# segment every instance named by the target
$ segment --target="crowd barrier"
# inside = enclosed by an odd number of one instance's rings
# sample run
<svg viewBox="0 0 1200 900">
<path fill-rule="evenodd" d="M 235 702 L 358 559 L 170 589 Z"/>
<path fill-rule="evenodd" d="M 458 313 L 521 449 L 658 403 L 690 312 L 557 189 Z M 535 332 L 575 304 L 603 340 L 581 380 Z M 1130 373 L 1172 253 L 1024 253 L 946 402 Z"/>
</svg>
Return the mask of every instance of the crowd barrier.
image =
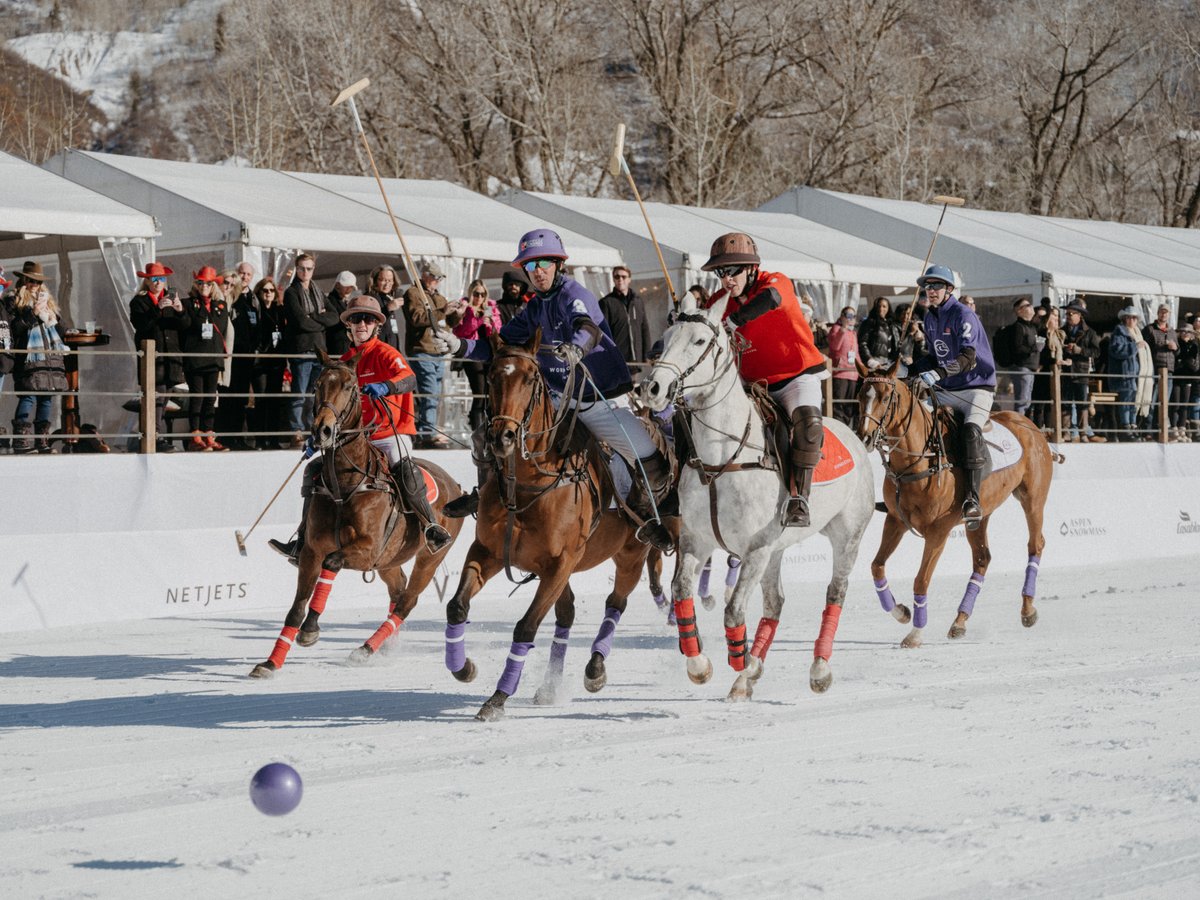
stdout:
<svg viewBox="0 0 1200 900">
<path fill-rule="evenodd" d="M 229 616 L 252 612 L 282 617 L 295 592 L 295 570 L 265 545 L 267 537 L 288 537 L 300 515 L 298 473 L 248 539 L 248 556 L 240 556 L 233 532 L 248 529 L 297 461 L 297 452 L 274 453 L 9 457 L 0 466 L 0 494 L 5 512 L 0 530 L 0 633 L 167 616 Z M 1131 444 L 1115 446 L 1063 445 L 1066 462 L 1057 466 L 1046 512 L 1041 591 L 1053 590 L 1056 569 L 1071 570 L 1073 580 L 1087 563 L 1123 559 L 1142 567 L 1155 557 L 1189 556 L 1200 552 L 1200 445 Z M 784 582 L 788 597 L 823 596 L 831 565 L 829 543 L 818 535 L 785 555 Z M 1026 562 L 1026 527 L 1020 506 L 1011 499 L 992 518 L 988 532 L 993 558 L 989 574 L 1023 572 Z M 948 542 L 934 585 L 948 609 L 958 599 L 969 572 L 969 548 L 960 527 Z M 346 571 L 337 579 L 331 603 L 386 612 L 387 594 L 381 580 L 367 585 L 357 572 Z M 452 594 L 474 530 L 471 519 L 417 609 L 427 610 Z M 889 576 L 897 597 L 905 600 L 921 554 L 922 540 L 908 534 L 889 563 Z M 473 483 L 474 469 L 466 450 L 431 453 L 433 459 L 466 486 Z M 866 578 L 878 542 L 883 515 L 876 514 L 864 539 L 852 577 Z M 501 574 L 486 587 L 484 596 L 508 594 L 512 587 Z M 872 456 L 878 499 L 886 488 L 877 456 Z M 873 594 L 851 597 L 848 604 L 875 603 Z M 649 599 L 643 584 L 631 603 Z M 610 579 L 610 565 L 597 570 Z M 533 584 L 519 589 L 532 595 Z"/>
</svg>

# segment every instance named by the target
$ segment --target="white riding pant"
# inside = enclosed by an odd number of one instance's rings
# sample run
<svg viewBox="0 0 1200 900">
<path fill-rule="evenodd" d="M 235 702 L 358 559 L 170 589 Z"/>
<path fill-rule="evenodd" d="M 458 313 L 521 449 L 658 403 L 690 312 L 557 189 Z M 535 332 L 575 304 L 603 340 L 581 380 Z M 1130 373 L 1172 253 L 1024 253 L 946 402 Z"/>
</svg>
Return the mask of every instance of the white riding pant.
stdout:
<svg viewBox="0 0 1200 900">
<path fill-rule="evenodd" d="M 382 451 L 387 458 L 390 467 L 394 466 L 399 463 L 402 457 L 408 457 L 412 455 L 411 435 L 399 434 L 371 441 L 373 445 Z"/>
<path fill-rule="evenodd" d="M 819 373 L 801 374 L 777 390 L 768 388 L 769 395 L 784 408 L 789 416 L 796 409 L 803 406 L 816 407 L 819 411 L 823 406 L 823 394 L 821 382 L 830 378 L 829 370 L 823 370 Z"/>
<path fill-rule="evenodd" d="M 940 390 L 935 386 L 938 402 L 942 405 L 950 407 L 957 411 L 963 418 L 964 422 L 974 424 L 982 428 L 987 425 L 994 398 L 993 392 L 985 389 L 963 389 L 955 391 Z"/>
<path fill-rule="evenodd" d="M 633 412 L 628 395 L 622 395 L 613 399 L 579 403 L 579 418 L 596 438 L 605 442 L 632 465 L 636 459 L 645 459 L 658 451 L 649 434 L 647 423 Z M 555 397 L 556 407 L 560 398 Z"/>
</svg>

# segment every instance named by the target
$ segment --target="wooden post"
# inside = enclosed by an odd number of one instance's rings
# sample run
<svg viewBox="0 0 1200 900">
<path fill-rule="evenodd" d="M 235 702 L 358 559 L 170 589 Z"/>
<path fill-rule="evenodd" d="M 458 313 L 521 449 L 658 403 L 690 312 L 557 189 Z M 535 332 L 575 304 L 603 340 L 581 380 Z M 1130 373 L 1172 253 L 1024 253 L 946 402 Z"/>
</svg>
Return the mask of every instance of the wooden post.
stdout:
<svg viewBox="0 0 1200 900">
<path fill-rule="evenodd" d="M 1052 420 L 1053 440 L 1057 445 L 1063 441 L 1062 429 L 1062 419 L 1061 368 L 1057 363 L 1052 366 L 1051 380 L 1052 406 Z"/>
<path fill-rule="evenodd" d="M 156 397 L 155 390 L 156 350 L 154 340 L 148 339 L 142 342 L 142 354 L 139 364 L 139 385 L 141 392 L 139 415 L 139 430 L 141 434 L 140 453 L 155 453 L 157 444 L 156 423 Z"/>
<path fill-rule="evenodd" d="M 824 416 L 831 418 L 834 416 L 833 390 L 833 379 L 831 377 L 823 381 L 824 405 Z"/>
<path fill-rule="evenodd" d="M 1164 367 L 1159 369 L 1159 383 L 1158 388 L 1159 402 L 1158 406 L 1159 418 L 1159 441 L 1164 444 L 1169 442 L 1168 424 L 1169 420 L 1168 408 L 1169 400 L 1169 389 L 1168 370 Z"/>
</svg>

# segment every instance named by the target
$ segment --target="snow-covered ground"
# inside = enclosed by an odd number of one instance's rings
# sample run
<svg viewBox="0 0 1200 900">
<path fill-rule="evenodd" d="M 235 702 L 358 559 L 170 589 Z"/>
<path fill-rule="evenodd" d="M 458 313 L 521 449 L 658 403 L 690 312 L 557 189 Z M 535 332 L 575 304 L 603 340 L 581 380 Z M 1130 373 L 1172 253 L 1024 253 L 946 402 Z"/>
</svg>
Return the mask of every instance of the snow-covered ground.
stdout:
<svg viewBox="0 0 1200 900">
<path fill-rule="evenodd" d="M 316 647 L 294 650 L 283 672 L 265 683 L 244 677 L 271 649 L 282 616 L 159 620 L 6 634 L 0 654 L 0 897 L 546 897 L 1192 897 L 1200 895 L 1200 677 L 1193 562 L 1129 559 L 1083 569 L 1047 565 L 1041 576 L 1040 622 L 1030 630 L 1018 622 L 1020 573 L 991 577 L 962 642 L 945 639 L 955 598 L 963 573 L 944 571 L 934 581 L 928 644 L 917 652 L 897 649 L 906 628 L 880 612 L 868 580 L 855 579 L 833 654 L 834 685 L 825 696 L 810 693 L 807 678 L 821 597 L 791 600 L 753 702 L 730 704 L 719 611 L 701 612 L 702 632 L 718 673 L 703 687 L 689 683 L 673 635 L 641 586 L 622 620 L 603 693 L 588 696 L 581 688 L 582 666 L 602 613 L 603 579 L 575 584 L 582 599 L 566 667 L 576 697 L 562 707 L 538 708 L 529 701 L 546 666 L 548 622 L 504 722 L 484 725 L 471 717 L 494 686 L 530 589 L 477 602 L 467 640 L 481 677 L 461 686 L 442 667 L 443 610 L 434 595 L 421 602 L 395 645 L 364 668 L 341 664 L 378 622 L 382 609 L 344 609 L 333 594 Z M 290 762 L 305 778 L 304 802 L 287 817 L 271 819 L 256 812 L 246 794 L 252 772 L 273 759 Z"/>
</svg>

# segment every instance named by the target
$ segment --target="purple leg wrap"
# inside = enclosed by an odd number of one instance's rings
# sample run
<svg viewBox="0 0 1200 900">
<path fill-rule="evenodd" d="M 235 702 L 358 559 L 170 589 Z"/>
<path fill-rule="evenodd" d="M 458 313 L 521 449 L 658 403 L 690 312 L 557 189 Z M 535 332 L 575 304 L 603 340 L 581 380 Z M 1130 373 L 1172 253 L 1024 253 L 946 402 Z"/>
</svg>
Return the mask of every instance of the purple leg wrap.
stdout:
<svg viewBox="0 0 1200 900">
<path fill-rule="evenodd" d="M 730 558 L 726 575 L 725 580 L 726 587 L 732 589 L 737 583 L 740 571 L 741 561 L 739 558 Z"/>
<path fill-rule="evenodd" d="M 618 623 L 621 617 L 621 612 L 614 608 L 606 608 L 605 617 L 591 648 L 593 653 L 599 653 L 606 659 L 611 651 L 613 637 Z"/>
<path fill-rule="evenodd" d="M 459 672 L 466 664 L 465 634 L 466 622 L 454 625 L 447 625 L 445 632 L 445 662 L 447 669 L 453 672 Z"/>
<path fill-rule="evenodd" d="M 709 592 L 709 583 L 712 566 L 711 558 L 704 563 L 701 572 L 697 592 L 700 597 L 708 596 Z"/>
<path fill-rule="evenodd" d="M 516 692 L 521 676 L 526 656 L 535 644 L 531 642 L 512 642 L 510 650 L 503 673 L 497 685 L 497 690 L 502 692 L 509 696 L 513 696 Z"/>
<path fill-rule="evenodd" d="M 657 608 L 661 611 L 665 611 L 670 604 L 664 594 L 661 592 L 653 595 L 653 599 Z"/>
<path fill-rule="evenodd" d="M 1025 578 L 1022 592 L 1023 596 L 1034 597 L 1035 595 L 1037 577 L 1040 565 L 1040 557 L 1035 555 L 1030 555 L 1025 574 Z"/>
<path fill-rule="evenodd" d="M 912 613 L 912 623 L 915 628 L 924 628 L 927 623 L 927 609 L 926 607 L 927 595 L 914 595 L 914 607 Z"/>
<path fill-rule="evenodd" d="M 567 649 L 570 629 L 556 625 L 550 655 L 549 669 L 562 673 L 565 663 L 565 654 Z"/>
<path fill-rule="evenodd" d="M 883 611 L 890 613 L 896 606 L 896 602 L 885 577 L 882 579 L 874 579 L 875 588 Z"/>
<path fill-rule="evenodd" d="M 984 582 L 984 575 L 977 573 L 973 573 L 970 579 L 962 600 L 958 608 L 958 612 L 967 614 L 968 616 L 972 614 L 975 602 Z"/>
</svg>

